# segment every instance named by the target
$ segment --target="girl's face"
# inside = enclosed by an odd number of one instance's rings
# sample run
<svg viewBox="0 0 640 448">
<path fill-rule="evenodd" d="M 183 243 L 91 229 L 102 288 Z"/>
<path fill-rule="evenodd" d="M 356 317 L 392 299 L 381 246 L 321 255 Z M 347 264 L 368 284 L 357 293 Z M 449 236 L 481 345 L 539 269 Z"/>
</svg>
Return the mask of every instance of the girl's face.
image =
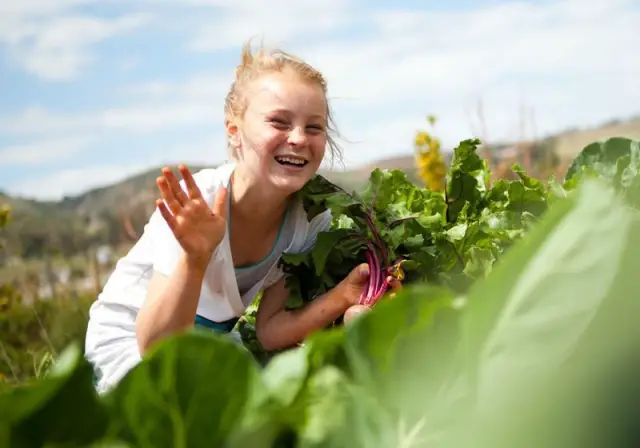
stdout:
<svg viewBox="0 0 640 448">
<path fill-rule="evenodd" d="M 324 92 L 319 85 L 304 81 L 291 72 L 265 74 L 247 86 L 247 108 L 240 124 L 227 123 L 228 134 L 237 142 L 238 168 L 255 183 L 269 189 L 273 187 L 280 192 L 288 195 L 302 188 L 317 171 L 323 159 L 327 142 L 327 107 Z"/>
</svg>

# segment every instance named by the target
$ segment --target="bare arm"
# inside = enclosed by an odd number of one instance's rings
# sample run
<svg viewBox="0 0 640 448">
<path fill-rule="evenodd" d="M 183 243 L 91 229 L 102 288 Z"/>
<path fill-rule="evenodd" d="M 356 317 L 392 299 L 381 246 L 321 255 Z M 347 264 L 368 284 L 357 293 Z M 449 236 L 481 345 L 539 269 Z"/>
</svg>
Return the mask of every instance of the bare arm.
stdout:
<svg viewBox="0 0 640 448">
<path fill-rule="evenodd" d="M 187 257 L 183 256 L 170 277 L 155 273 L 150 281 L 147 297 L 137 317 L 136 324 L 136 334 L 140 353 L 144 354 L 156 341 L 170 335 L 190 328 L 194 323 L 196 312 L 201 290 L 205 269 L 199 263 L 190 263 Z"/>
<path fill-rule="evenodd" d="M 300 342 L 313 332 L 322 329 L 345 313 L 350 305 L 349 299 L 340 285 L 300 309 L 288 311 L 285 306 L 289 293 L 285 285 L 286 280 L 282 279 L 264 292 L 256 317 L 256 335 L 260 343 L 265 350 L 275 350 L 290 347 Z"/>
<path fill-rule="evenodd" d="M 164 198 L 155 202 L 163 219 L 184 251 L 169 277 L 154 273 L 149 285 L 147 296 L 136 320 L 136 335 L 140 352 L 144 354 L 156 340 L 189 328 L 193 325 L 205 273 L 213 252 L 222 240 L 226 231 L 226 202 L 227 192 L 225 188 L 220 188 L 217 193 L 212 208 L 209 207 L 189 170 L 183 164 L 179 168 L 184 180 L 186 191 L 182 189 L 170 168 L 162 168 L 163 176 L 155 180 Z"/>
</svg>

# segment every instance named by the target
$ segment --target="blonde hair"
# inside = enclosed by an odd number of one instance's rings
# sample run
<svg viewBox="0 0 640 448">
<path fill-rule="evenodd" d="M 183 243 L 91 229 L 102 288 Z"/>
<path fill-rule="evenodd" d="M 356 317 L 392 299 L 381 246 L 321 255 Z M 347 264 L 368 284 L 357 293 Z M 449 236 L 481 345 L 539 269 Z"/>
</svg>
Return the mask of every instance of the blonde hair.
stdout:
<svg viewBox="0 0 640 448">
<path fill-rule="evenodd" d="M 327 96 L 327 84 L 323 75 L 310 65 L 298 58 L 278 49 L 267 51 L 262 44 L 254 55 L 251 50 L 251 39 L 244 44 L 241 55 L 241 61 L 235 71 L 235 80 L 232 84 L 225 100 L 224 112 L 226 120 L 239 119 L 243 117 L 247 107 L 246 86 L 252 81 L 267 73 L 278 72 L 282 73 L 287 69 L 291 70 L 303 80 L 319 85 L 324 92 L 327 111 L 327 141 L 332 159 L 337 158 L 342 161 L 342 152 L 331 134 L 338 135 L 333 121 L 333 117 Z M 231 156 L 236 158 L 236 149 L 229 141 L 228 145 Z"/>
</svg>

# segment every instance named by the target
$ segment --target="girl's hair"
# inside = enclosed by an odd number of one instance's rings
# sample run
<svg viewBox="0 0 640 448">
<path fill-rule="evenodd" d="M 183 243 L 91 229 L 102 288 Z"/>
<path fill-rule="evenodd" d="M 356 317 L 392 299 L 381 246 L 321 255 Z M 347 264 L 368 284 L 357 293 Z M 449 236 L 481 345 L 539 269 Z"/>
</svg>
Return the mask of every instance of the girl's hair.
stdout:
<svg viewBox="0 0 640 448">
<path fill-rule="evenodd" d="M 327 84 L 322 74 L 310 65 L 299 59 L 279 49 L 267 51 L 262 44 L 260 48 L 254 55 L 251 50 L 251 39 L 243 46 L 240 63 L 235 70 L 235 80 L 232 84 L 225 101 L 224 111 L 226 119 L 240 119 L 244 116 L 247 106 L 246 86 L 252 81 L 267 73 L 278 72 L 283 72 L 288 69 L 298 75 L 302 80 L 318 84 L 322 89 L 325 96 L 327 111 L 327 128 L 328 132 L 327 139 L 332 159 L 337 158 L 342 161 L 341 151 L 331 134 L 337 134 L 327 96 Z M 229 143 L 229 150 L 232 157 L 236 158 L 236 149 Z"/>
</svg>

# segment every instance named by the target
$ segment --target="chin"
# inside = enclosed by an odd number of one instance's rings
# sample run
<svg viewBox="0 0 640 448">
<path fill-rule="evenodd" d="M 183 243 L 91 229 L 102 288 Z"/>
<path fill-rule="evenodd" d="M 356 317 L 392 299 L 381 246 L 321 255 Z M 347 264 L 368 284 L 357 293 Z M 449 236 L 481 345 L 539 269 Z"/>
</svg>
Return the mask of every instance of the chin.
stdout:
<svg viewBox="0 0 640 448">
<path fill-rule="evenodd" d="M 314 172 L 310 171 L 298 173 L 294 175 L 283 175 L 281 174 L 270 176 L 270 183 L 278 190 L 284 192 L 282 193 L 290 194 L 294 193 L 303 188 L 306 183 L 314 176 Z"/>
<path fill-rule="evenodd" d="M 303 188 L 310 178 L 306 176 L 307 177 L 290 178 L 286 178 L 278 177 L 272 180 L 272 185 L 279 191 L 288 195 L 296 192 Z"/>
<path fill-rule="evenodd" d="M 312 166 L 306 166 L 302 168 L 275 166 L 271 173 L 270 180 L 272 184 L 279 190 L 290 194 L 302 189 L 307 182 L 313 177 L 317 170 Z"/>
</svg>

